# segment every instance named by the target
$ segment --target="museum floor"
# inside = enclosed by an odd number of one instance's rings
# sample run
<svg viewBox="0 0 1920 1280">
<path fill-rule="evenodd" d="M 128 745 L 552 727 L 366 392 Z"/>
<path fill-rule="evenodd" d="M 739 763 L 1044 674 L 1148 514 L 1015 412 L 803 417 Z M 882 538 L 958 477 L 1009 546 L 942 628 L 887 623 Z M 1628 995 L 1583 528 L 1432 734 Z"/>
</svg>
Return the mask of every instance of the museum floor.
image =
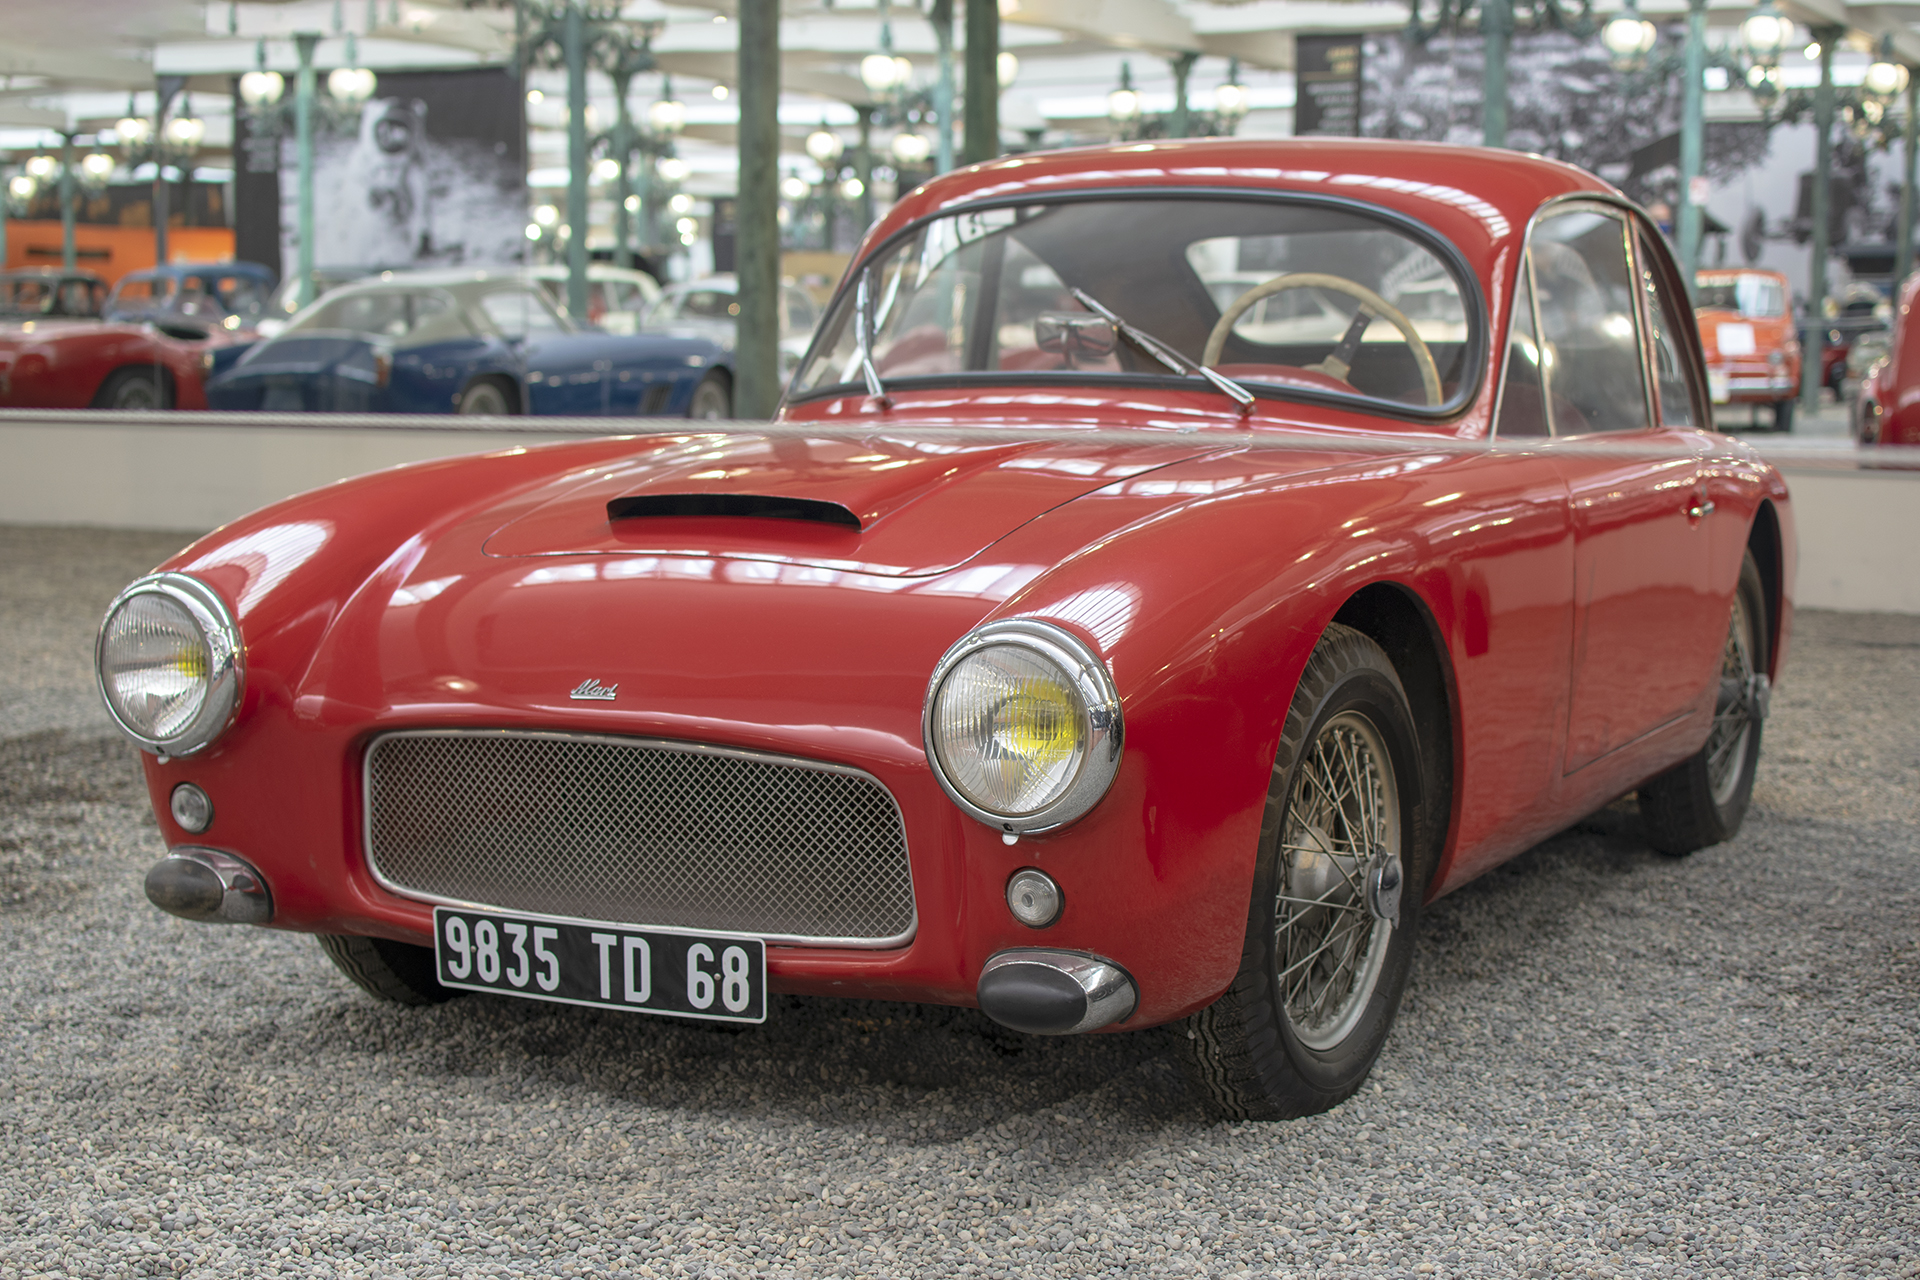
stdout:
<svg viewBox="0 0 1920 1280">
<path fill-rule="evenodd" d="M 89 676 L 92 630 L 112 592 L 180 545 L 167 535 L 0 527 L 0 1115 L 0 1275 L 777 1275 L 1912 1276 L 1920 1265 L 1920 1080 L 1920 823 L 1920 616 L 1803 612 L 1773 707 L 1753 810 L 1739 838 L 1678 862 L 1648 852 L 1630 805 L 1612 806 L 1429 910 L 1409 1001 L 1370 1086 L 1330 1114 L 1278 1125 L 1208 1124 L 1190 1101 L 1160 1033 L 1038 1041 L 1006 1032 L 967 1010 L 783 998 L 765 1025 L 739 1033 L 477 996 L 425 1011 L 377 1006 L 344 982 L 308 938 L 189 925 L 147 906 L 139 877 L 161 850 L 128 747 L 109 732 Z"/>
</svg>

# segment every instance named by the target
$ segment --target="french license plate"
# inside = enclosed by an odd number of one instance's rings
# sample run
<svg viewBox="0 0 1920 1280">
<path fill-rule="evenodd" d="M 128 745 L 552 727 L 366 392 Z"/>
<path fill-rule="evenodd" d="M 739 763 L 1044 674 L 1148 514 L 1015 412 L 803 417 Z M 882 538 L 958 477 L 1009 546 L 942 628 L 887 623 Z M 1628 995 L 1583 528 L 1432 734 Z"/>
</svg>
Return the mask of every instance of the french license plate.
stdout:
<svg viewBox="0 0 1920 1280">
<path fill-rule="evenodd" d="M 766 1018 L 766 956 L 762 940 L 736 935 L 673 930 L 437 906 L 434 912 L 437 973 L 442 986 L 610 1009 L 700 1019 L 758 1023 Z"/>
</svg>

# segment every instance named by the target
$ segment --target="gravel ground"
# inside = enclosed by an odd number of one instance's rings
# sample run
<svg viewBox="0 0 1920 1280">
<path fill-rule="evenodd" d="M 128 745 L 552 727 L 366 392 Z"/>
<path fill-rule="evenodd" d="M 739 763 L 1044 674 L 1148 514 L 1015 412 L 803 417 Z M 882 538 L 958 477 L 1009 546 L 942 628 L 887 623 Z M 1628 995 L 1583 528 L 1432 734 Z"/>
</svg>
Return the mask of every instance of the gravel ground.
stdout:
<svg viewBox="0 0 1920 1280">
<path fill-rule="evenodd" d="M 0 1276 L 77 1275 L 1468 1276 L 1920 1276 L 1920 1107 L 1916 1107 L 1920 772 L 1920 617 L 1804 614 L 1769 734 L 1755 810 L 1738 840 L 1677 862 L 1647 852 L 1630 807 L 1614 806 L 1437 904 L 1428 917 L 1409 1001 L 1372 1084 L 1330 1115 L 1278 1125 L 1209 1124 L 1188 1098 L 1164 1032 L 1050 1041 L 1004 1033 L 971 1011 L 781 998 L 764 1027 L 737 1032 L 478 996 L 422 1012 L 380 1007 L 358 993 L 301 936 L 187 925 L 145 905 L 139 875 L 160 852 L 128 748 L 101 731 L 85 662 L 92 628 L 112 590 L 172 549 L 165 537 L 0 529 L 0 976 Z"/>
</svg>

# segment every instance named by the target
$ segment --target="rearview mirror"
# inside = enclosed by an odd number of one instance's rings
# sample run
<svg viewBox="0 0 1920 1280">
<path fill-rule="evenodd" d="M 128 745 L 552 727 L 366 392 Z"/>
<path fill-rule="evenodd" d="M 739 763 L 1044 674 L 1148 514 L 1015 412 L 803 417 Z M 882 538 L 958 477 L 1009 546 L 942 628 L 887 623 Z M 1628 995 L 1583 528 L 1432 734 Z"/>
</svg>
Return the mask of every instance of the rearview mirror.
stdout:
<svg viewBox="0 0 1920 1280">
<path fill-rule="evenodd" d="M 1049 313 L 1041 313 L 1035 320 L 1035 342 L 1040 351 L 1065 357 L 1069 368 L 1074 367 L 1076 359 L 1099 360 L 1112 355 L 1116 345 L 1116 337 L 1112 324 L 1099 316 L 1082 313 Z"/>
</svg>

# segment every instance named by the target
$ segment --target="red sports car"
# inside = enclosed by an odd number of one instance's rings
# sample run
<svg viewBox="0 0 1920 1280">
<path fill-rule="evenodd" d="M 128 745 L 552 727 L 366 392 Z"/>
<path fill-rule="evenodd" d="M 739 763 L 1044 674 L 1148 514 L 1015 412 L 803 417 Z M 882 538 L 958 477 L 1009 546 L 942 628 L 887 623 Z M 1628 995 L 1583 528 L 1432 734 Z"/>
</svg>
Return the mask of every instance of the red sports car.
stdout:
<svg viewBox="0 0 1920 1280">
<path fill-rule="evenodd" d="M 0 408 L 206 409 L 203 383 L 224 353 L 254 337 L 185 320 L 119 321 L 50 318 L 0 321 Z"/>
<path fill-rule="evenodd" d="M 1200 1092 L 1220 1114 L 1278 1118 L 1332 1107 L 1363 1081 L 1396 1016 L 1423 904 L 1635 789 L 1651 844 L 1676 855 L 1732 836 L 1749 802 L 1768 697 L 1789 629 L 1795 546 L 1786 486 L 1747 446 L 1717 434 L 1684 284 L 1647 216 L 1585 172 L 1512 152 L 1337 140 L 1180 142 L 1030 155 L 962 169 L 910 193 L 868 235 L 773 425 L 557 445 L 391 470 L 280 503 L 204 538 L 116 600 L 98 638 L 99 684 L 118 722 L 140 746 L 169 856 L 147 875 L 148 897 L 176 915 L 313 932 L 346 974 L 378 997 L 418 1004 L 466 990 L 697 1018 L 760 1021 L 778 992 L 967 1004 L 1028 1033 L 1128 1030 L 1178 1021 Z"/>
<path fill-rule="evenodd" d="M 1912 321 L 1911 312 L 1920 294 L 1920 275 L 1910 278 L 1900 294 L 1887 355 L 1866 372 L 1854 409 L 1853 426 L 1855 437 L 1862 445 L 1897 445 L 1920 446 L 1920 327 Z"/>
</svg>

